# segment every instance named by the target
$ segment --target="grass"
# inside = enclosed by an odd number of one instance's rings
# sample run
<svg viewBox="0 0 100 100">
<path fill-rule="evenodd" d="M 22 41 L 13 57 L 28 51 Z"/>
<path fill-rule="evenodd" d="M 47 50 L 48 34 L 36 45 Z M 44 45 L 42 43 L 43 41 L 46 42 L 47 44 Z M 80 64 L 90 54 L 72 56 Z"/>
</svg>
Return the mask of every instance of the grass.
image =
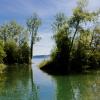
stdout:
<svg viewBox="0 0 100 100">
<path fill-rule="evenodd" d="M 40 69 L 52 61 L 49 60 L 44 60 L 38 65 Z"/>
</svg>

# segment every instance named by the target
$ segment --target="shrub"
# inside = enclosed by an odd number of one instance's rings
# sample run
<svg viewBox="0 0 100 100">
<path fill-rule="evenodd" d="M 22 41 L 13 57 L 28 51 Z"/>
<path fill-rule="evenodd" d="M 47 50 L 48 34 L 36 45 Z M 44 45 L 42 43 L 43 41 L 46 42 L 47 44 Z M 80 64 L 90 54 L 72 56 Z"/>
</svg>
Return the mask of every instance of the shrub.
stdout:
<svg viewBox="0 0 100 100">
<path fill-rule="evenodd" d="M 4 46 L 4 49 L 6 53 L 6 57 L 4 58 L 4 62 L 8 64 L 11 64 L 16 62 L 16 58 L 17 50 L 18 48 L 16 43 L 14 42 L 16 41 L 10 41 L 12 40 L 8 41 L 7 41 Z"/>
<path fill-rule="evenodd" d="M 30 63 L 30 49 L 27 43 L 25 41 L 25 44 L 24 42 L 22 46 L 21 44 L 19 51 L 18 51 L 20 55 L 19 56 L 19 62 L 22 63 L 28 63 L 26 64 Z"/>
<path fill-rule="evenodd" d="M 3 43 L 4 42 L 0 41 L 0 63 L 3 63 L 3 60 L 6 55 L 4 49 Z"/>
</svg>

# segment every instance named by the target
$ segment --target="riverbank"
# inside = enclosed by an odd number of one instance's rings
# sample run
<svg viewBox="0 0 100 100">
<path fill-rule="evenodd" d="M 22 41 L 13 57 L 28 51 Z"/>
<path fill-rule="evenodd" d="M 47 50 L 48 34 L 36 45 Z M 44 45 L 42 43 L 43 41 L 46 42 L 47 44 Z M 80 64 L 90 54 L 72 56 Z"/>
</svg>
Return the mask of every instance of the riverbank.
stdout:
<svg viewBox="0 0 100 100">
<path fill-rule="evenodd" d="M 78 70 L 76 65 L 74 65 L 74 69 L 70 69 L 70 67 L 67 67 L 69 66 L 63 64 L 57 63 L 50 61 L 43 61 L 39 64 L 39 68 L 43 71 L 51 75 L 64 75 L 77 74 L 84 74 L 91 73 L 91 71 L 95 71 L 94 72 L 97 70 L 100 70 L 100 68 L 98 67 L 92 67 L 88 66 L 82 68 L 84 69 Z M 75 68 L 76 66 L 76 70 Z"/>
</svg>

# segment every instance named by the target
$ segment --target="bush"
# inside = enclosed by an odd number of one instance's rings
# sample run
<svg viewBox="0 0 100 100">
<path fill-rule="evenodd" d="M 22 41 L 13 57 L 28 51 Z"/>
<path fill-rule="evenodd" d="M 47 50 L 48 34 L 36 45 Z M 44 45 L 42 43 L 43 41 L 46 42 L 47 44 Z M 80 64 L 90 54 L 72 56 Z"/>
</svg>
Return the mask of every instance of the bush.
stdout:
<svg viewBox="0 0 100 100">
<path fill-rule="evenodd" d="M 19 58 L 18 62 L 21 63 L 25 63 L 29 64 L 30 62 L 30 49 L 27 43 L 22 43 L 24 44 L 20 46 L 18 53 L 19 53 L 18 58 Z"/>
<path fill-rule="evenodd" d="M 90 55 L 89 60 L 89 64 L 91 67 L 92 68 L 100 67 L 100 52 L 99 51 L 95 51 Z"/>
<path fill-rule="evenodd" d="M 3 43 L 4 42 L 0 41 L 0 63 L 3 63 L 3 60 L 6 55 L 4 49 Z"/>
<path fill-rule="evenodd" d="M 12 64 L 16 62 L 16 58 L 17 54 L 16 56 L 18 48 L 18 47 L 16 43 L 14 42 L 16 41 L 7 41 L 4 46 L 4 49 L 6 53 L 6 57 L 4 58 L 4 62 L 8 64 Z"/>
<path fill-rule="evenodd" d="M 27 43 L 24 43 L 20 46 L 19 47 L 15 41 L 7 41 L 5 44 L 4 49 L 6 53 L 6 57 L 4 58 L 4 62 L 8 64 L 20 63 L 21 64 L 25 63 L 28 64 L 30 60 L 29 58 L 30 52 L 30 50 Z"/>
<path fill-rule="evenodd" d="M 62 27 L 54 36 L 55 41 L 56 43 L 56 47 L 53 51 L 51 55 L 52 59 L 58 60 L 57 61 L 62 63 L 63 64 L 67 64 L 69 57 L 69 55 L 70 51 L 69 53 L 71 41 L 69 37 L 69 35 L 66 29 L 66 27 Z"/>
</svg>

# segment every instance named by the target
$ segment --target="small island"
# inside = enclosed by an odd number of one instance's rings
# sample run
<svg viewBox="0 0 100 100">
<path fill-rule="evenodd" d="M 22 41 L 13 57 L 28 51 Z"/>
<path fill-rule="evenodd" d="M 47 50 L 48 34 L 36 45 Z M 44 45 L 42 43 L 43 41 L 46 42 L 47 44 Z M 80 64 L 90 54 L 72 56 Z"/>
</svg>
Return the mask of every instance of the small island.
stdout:
<svg viewBox="0 0 100 100">
<path fill-rule="evenodd" d="M 45 71 L 49 73 L 50 74 L 57 74 L 61 75 L 64 74 L 77 73 L 81 73 L 86 71 L 87 70 L 92 69 L 96 69 L 100 68 L 100 25 L 99 20 L 100 11 L 94 11 L 92 12 L 88 11 L 86 2 L 79 1 L 76 8 L 73 11 L 73 15 L 67 18 L 64 13 L 59 13 L 55 16 L 55 20 L 52 26 L 54 33 L 53 40 L 54 38 L 55 43 L 55 47 L 51 54 L 50 60 L 42 62 L 40 65 L 40 69 Z"/>
</svg>

